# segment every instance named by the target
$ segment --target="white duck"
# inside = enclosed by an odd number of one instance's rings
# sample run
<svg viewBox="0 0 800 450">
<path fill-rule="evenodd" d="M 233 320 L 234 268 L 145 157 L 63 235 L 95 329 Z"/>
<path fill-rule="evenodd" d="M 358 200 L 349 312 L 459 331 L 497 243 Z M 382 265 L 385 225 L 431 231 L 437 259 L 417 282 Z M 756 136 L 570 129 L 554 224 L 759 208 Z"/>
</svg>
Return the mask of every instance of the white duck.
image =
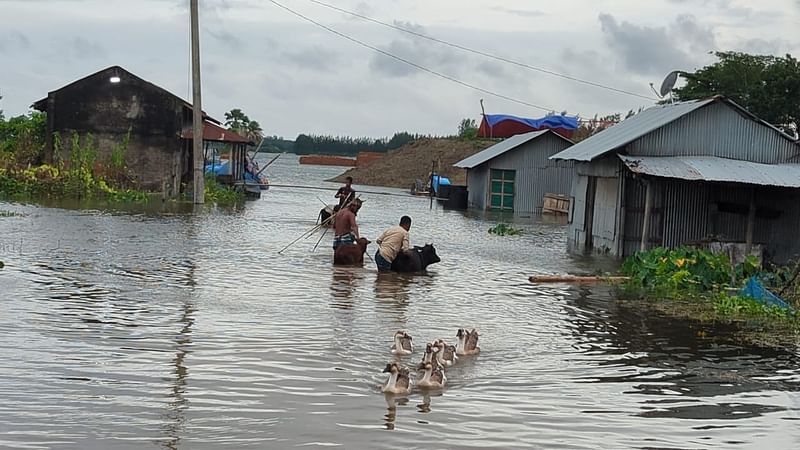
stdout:
<svg viewBox="0 0 800 450">
<path fill-rule="evenodd" d="M 457 360 L 456 351 L 456 347 L 453 345 L 448 345 L 443 339 L 437 339 L 434 344 L 439 350 L 435 352 L 435 357 L 438 364 L 443 367 L 451 367 Z"/>
<path fill-rule="evenodd" d="M 408 394 L 410 391 L 410 384 L 409 369 L 401 367 L 395 362 L 388 363 L 383 371 L 385 373 L 389 373 L 389 377 L 388 379 L 382 388 L 382 392 L 390 394 Z"/>
<path fill-rule="evenodd" d="M 403 331 L 397 331 L 394 336 L 394 343 L 391 347 L 391 352 L 396 355 L 401 356 L 406 356 L 412 354 L 413 348 L 412 338 L 407 332 Z"/>
<path fill-rule="evenodd" d="M 469 355 L 474 355 L 480 353 L 480 348 L 477 346 L 479 334 L 475 329 L 468 331 L 464 329 L 459 329 L 457 332 L 458 343 L 456 347 L 456 354 L 460 356 Z"/>
<path fill-rule="evenodd" d="M 424 372 L 422 377 L 418 379 L 416 385 L 421 388 L 429 388 L 438 389 L 443 388 L 446 382 L 446 377 L 441 367 L 434 367 L 434 364 L 430 363 L 420 363 L 417 368 L 419 370 Z"/>
</svg>

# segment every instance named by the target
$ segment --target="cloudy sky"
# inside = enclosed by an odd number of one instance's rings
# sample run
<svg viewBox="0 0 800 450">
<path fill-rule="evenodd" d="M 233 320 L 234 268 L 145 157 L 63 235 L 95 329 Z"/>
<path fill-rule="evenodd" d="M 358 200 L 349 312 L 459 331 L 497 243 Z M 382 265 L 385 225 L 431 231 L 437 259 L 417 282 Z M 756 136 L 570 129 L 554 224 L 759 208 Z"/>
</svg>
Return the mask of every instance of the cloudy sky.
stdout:
<svg viewBox="0 0 800 450">
<path fill-rule="evenodd" d="M 294 138 L 298 133 L 386 136 L 400 130 L 436 134 L 453 133 L 462 117 L 479 118 L 482 97 L 488 112 L 541 118 L 545 111 L 480 92 L 414 68 L 311 24 L 266 0 L 201 0 L 201 50 L 204 109 L 216 118 L 237 107 L 262 124 L 266 133 Z M 528 0 L 319 0 L 386 22 L 463 46 L 582 79 L 651 97 L 650 82 L 658 86 L 666 73 L 674 69 L 693 70 L 714 61 L 711 50 L 731 50 L 771 54 L 800 53 L 800 0 L 562 0 L 557 2 Z M 25 113 L 31 103 L 65 84 L 106 67 L 116 64 L 185 98 L 190 98 L 189 29 L 188 0 L 0 0 L 0 106 L 6 116 Z M 652 104 L 649 100 L 578 83 L 465 52 L 341 13 L 307 0 L 275 0 L 313 20 L 364 43 L 459 81 L 540 107 L 586 116 L 617 112 Z"/>
</svg>

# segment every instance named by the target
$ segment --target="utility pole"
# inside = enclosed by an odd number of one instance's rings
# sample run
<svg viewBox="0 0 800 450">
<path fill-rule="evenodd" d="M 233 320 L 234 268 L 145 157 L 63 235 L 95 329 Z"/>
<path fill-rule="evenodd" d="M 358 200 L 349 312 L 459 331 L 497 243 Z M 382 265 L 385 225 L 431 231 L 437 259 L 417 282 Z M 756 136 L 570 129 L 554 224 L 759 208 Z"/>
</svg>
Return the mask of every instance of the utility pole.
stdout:
<svg viewBox="0 0 800 450">
<path fill-rule="evenodd" d="M 198 0 L 190 0 L 191 32 L 192 83 L 193 100 L 193 196 L 194 204 L 204 204 L 204 169 L 203 140 L 203 123 L 201 101 L 200 61 L 199 38 Z"/>
</svg>

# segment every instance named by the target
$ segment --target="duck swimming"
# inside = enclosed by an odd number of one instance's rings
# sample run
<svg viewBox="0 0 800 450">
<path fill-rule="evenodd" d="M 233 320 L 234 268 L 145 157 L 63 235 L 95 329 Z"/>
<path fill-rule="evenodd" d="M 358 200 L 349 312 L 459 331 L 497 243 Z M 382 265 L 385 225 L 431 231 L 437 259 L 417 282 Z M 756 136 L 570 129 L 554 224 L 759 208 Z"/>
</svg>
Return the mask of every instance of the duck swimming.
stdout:
<svg viewBox="0 0 800 450">
<path fill-rule="evenodd" d="M 389 362 L 386 366 L 382 373 L 389 373 L 389 377 L 388 379 L 382 388 L 382 392 L 392 394 L 406 394 L 410 392 L 410 384 L 409 369 L 401 367 L 395 362 Z"/>
<path fill-rule="evenodd" d="M 435 361 L 434 355 L 438 350 L 434 343 L 426 343 L 426 348 L 422 359 L 422 363 L 430 363 Z"/>
<path fill-rule="evenodd" d="M 401 356 L 405 356 L 410 355 L 413 351 L 412 337 L 408 333 L 404 331 L 397 331 L 394 336 L 394 343 L 391 348 L 391 353 Z"/>
<path fill-rule="evenodd" d="M 421 388 L 443 388 L 446 381 L 445 375 L 441 367 L 434 367 L 434 364 L 430 363 L 421 363 L 417 366 L 417 370 L 424 371 L 422 378 L 419 378 L 416 385 Z"/>
<path fill-rule="evenodd" d="M 477 346 L 479 334 L 475 329 L 468 331 L 464 329 L 458 329 L 457 333 L 458 343 L 456 347 L 456 354 L 460 356 L 476 354 L 480 352 L 480 348 Z"/>
<path fill-rule="evenodd" d="M 450 367 L 457 361 L 456 350 L 456 346 L 452 345 L 448 345 L 443 339 L 439 339 L 433 344 L 439 349 L 435 353 L 435 357 L 438 364 L 443 367 Z"/>
</svg>

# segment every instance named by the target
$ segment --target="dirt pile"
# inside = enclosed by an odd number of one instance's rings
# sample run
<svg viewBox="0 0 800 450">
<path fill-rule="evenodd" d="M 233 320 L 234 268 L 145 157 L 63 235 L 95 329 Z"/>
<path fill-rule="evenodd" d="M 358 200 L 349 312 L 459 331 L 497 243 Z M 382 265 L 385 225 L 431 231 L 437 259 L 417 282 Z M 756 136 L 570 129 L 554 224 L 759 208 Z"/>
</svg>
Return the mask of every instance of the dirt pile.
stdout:
<svg viewBox="0 0 800 450">
<path fill-rule="evenodd" d="M 427 181 L 432 165 L 432 161 L 439 161 L 440 174 L 450 179 L 452 184 L 459 185 L 466 185 L 466 170 L 453 167 L 453 164 L 482 150 L 494 144 L 496 141 L 486 140 L 469 141 L 454 139 L 422 139 L 406 145 L 396 150 L 388 152 L 384 157 L 365 166 L 352 169 L 328 181 L 343 182 L 346 176 L 353 176 L 354 184 L 406 188 L 410 189 L 417 179 Z"/>
</svg>

